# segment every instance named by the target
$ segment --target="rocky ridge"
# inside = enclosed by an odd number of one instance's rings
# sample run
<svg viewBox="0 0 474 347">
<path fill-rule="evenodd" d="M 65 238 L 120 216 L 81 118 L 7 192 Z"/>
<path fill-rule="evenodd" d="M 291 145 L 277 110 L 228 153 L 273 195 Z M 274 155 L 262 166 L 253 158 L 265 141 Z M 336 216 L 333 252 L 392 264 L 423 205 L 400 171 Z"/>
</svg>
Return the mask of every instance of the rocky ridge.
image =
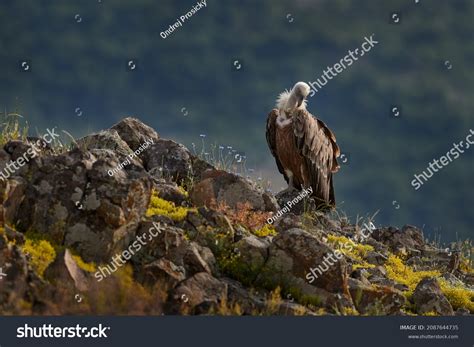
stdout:
<svg viewBox="0 0 474 347">
<path fill-rule="evenodd" d="M 295 192 L 273 195 L 246 178 L 219 169 L 195 156 L 184 146 L 171 140 L 161 138 L 155 130 L 134 118 L 126 118 L 109 129 L 78 139 L 70 150 L 59 152 L 47 147 L 7 179 L 0 181 L 1 198 L 0 213 L 0 266 L 7 277 L 0 279 L 0 313 L 5 314 L 65 314 L 69 313 L 150 314 L 172 314 L 403 315 L 462 315 L 474 313 L 474 271 L 462 252 L 440 249 L 425 241 L 422 231 L 415 226 L 364 228 L 338 216 L 314 211 L 311 201 L 306 199 L 271 225 L 267 221 Z M 0 151 L 0 166 L 23 155 L 32 145 L 27 139 L 7 142 Z"/>
</svg>

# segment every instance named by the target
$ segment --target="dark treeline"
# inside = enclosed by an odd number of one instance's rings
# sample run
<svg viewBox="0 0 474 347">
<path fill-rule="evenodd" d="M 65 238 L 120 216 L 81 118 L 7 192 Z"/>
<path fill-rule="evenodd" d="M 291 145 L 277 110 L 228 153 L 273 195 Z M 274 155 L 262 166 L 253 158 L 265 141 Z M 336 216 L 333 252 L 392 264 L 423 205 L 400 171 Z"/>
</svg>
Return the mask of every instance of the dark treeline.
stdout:
<svg viewBox="0 0 474 347">
<path fill-rule="evenodd" d="M 265 119 L 278 94 L 299 80 L 314 81 L 327 66 L 332 66 L 372 34 L 379 44 L 332 80 L 309 101 L 309 109 L 324 120 L 335 132 L 339 144 L 350 160 L 336 177 L 337 199 L 341 208 L 352 217 L 370 215 L 380 209 L 376 222 L 384 224 L 418 224 L 430 235 L 441 234 L 444 241 L 472 236 L 474 196 L 472 187 L 473 153 L 469 150 L 437 173 L 417 191 L 410 185 L 414 174 L 422 172 L 433 159 L 437 159 L 466 137 L 472 127 L 474 74 L 472 68 L 474 49 L 472 44 L 474 5 L 473 1 L 371 1 L 323 0 L 305 1 L 261 0 L 207 1 L 207 5 L 188 18 L 165 39 L 159 36 L 195 5 L 198 1 L 154 0 L 85 0 L 70 1 L 2 0 L 0 7 L 0 106 L 8 111 L 18 110 L 34 129 L 57 127 L 78 136 L 107 127 L 127 115 L 134 115 L 155 128 L 159 133 L 189 145 L 200 142 L 199 134 L 207 134 L 206 142 L 230 145 L 247 153 L 248 165 L 270 180 L 281 180 L 265 143 L 264 129 Z M 399 12 L 399 24 L 391 23 L 391 12 Z M 391 116 L 392 105 L 401 109 L 400 117 Z M 29 63 L 30 70 L 22 72 L 22 61 Z M 131 59 L 136 69 L 130 70 Z"/>
</svg>

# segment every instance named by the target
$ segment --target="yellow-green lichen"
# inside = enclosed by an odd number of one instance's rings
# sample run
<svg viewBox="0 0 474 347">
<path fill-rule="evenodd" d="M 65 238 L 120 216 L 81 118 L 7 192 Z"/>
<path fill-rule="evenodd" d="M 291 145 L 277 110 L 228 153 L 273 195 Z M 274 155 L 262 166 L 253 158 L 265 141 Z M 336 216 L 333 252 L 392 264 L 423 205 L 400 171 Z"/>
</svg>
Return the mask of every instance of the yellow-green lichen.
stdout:
<svg viewBox="0 0 474 347">
<path fill-rule="evenodd" d="M 262 227 L 262 228 L 254 230 L 253 233 L 254 234 L 257 236 L 261 237 L 270 236 L 275 236 L 277 233 L 274 227 L 270 225 L 266 224 Z"/>
<path fill-rule="evenodd" d="M 457 286 L 449 284 L 445 279 L 441 278 L 442 279 L 438 279 L 441 289 L 443 293 L 446 297 L 452 306 L 455 310 L 459 308 L 466 308 L 472 313 L 474 313 L 474 291 L 461 286 Z"/>
<path fill-rule="evenodd" d="M 154 191 L 151 197 L 149 206 L 145 216 L 150 217 L 154 215 L 162 215 L 170 218 L 175 221 L 181 221 L 186 218 L 187 214 L 190 209 L 185 207 L 177 206 L 172 202 L 163 199 L 159 197 L 157 192 Z"/>
<path fill-rule="evenodd" d="M 409 266 L 404 264 L 402 259 L 395 255 L 391 254 L 385 264 L 385 267 L 387 271 L 387 277 L 398 283 L 406 285 L 408 288 L 407 296 L 411 296 L 418 283 L 425 277 L 437 277 L 441 275 L 440 271 L 435 270 L 423 271 L 415 271 Z"/>
<path fill-rule="evenodd" d="M 96 271 L 97 269 L 96 265 L 93 263 L 87 263 L 78 255 L 72 255 L 72 257 L 80 269 L 81 269 L 86 272 L 92 273 Z"/>
<path fill-rule="evenodd" d="M 427 277 L 436 278 L 440 286 L 441 290 L 455 310 L 459 308 L 467 308 L 472 313 L 474 313 L 474 291 L 458 285 L 452 285 L 443 278 L 439 278 L 441 275 L 440 271 L 436 270 L 414 271 L 413 268 L 403 263 L 402 259 L 394 255 L 390 255 L 385 265 L 387 272 L 387 277 L 401 284 L 408 286 L 408 291 L 404 294 L 410 299 L 416 287 L 421 280 Z"/>
<path fill-rule="evenodd" d="M 26 238 L 24 245 L 22 247 L 22 251 L 30 255 L 30 263 L 33 269 L 42 277 L 47 267 L 53 262 L 56 257 L 56 252 L 54 248 L 51 243 L 45 240 Z"/>
</svg>

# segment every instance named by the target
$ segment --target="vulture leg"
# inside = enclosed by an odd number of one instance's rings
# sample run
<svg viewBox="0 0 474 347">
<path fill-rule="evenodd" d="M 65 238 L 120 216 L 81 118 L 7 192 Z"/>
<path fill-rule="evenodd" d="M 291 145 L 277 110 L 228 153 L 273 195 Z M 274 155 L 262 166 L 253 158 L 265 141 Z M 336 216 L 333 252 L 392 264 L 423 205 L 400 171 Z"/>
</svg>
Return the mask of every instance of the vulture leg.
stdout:
<svg viewBox="0 0 474 347">
<path fill-rule="evenodd" d="M 282 193 L 290 192 L 296 190 L 297 190 L 294 185 L 294 178 L 293 173 L 289 170 L 285 170 L 285 174 L 287 175 L 288 179 L 288 185 L 287 189 L 283 190 Z"/>
</svg>

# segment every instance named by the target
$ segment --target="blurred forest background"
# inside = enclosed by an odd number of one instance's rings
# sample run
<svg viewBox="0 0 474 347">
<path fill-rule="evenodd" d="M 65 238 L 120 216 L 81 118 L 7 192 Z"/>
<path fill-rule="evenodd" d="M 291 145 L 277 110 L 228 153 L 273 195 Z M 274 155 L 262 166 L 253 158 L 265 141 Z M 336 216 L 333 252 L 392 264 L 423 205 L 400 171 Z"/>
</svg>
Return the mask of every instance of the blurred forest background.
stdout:
<svg viewBox="0 0 474 347">
<path fill-rule="evenodd" d="M 159 0 L 88 0 L 66 1 L 36 0 L 1 0 L 0 7 L 0 108 L 9 112 L 19 112 L 28 121 L 33 135 L 53 126 L 79 136 L 106 128 L 128 115 L 133 115 L 155 128 L 163 136 L 200 149 L 203 133 L 206 143 L 230 146 L 246 153 L 248 167 L 264 180 L 271 180 L 274 192 L 284 186 L 265 140 L 265 120 L 278 94 L 298 81 L 315 81 L 327 66 L 331 66 L 373 34 L 379 44 L 331 81 L 309 101 L 309 110 L 327 123 L 336 134 L 339 144 L 350 159 L 335 177 L 336 197 L 340 208 L 354 220 L 357 215 L 369 216 L 379 210 L 375 224 L 413 224 L 423 227 L 426 235 L 448 241 L 472 237 L 474 220 L 473 155 L 472 149 L 436 174 L 416 192 L 410 184 L 414 174 L 426 169 L 430 161 L 443 155 L 473 129 L 474 55 L 474 0 L 407 0 L 401 1 L 357 0 L 211 0 L 165 40 L 159 35 L 195 5 L 195 1 Z M 400 117 L 391 116 L 392 104 L 401 109 Z M 137 67 L 132 72 L 128 69 L 127 62 L 134 59 Z M 398 24 L 392 23 L 391 12 L 398 12 Z M 27 61 L 28 72 L 20 66 Z"/>
</svg>

